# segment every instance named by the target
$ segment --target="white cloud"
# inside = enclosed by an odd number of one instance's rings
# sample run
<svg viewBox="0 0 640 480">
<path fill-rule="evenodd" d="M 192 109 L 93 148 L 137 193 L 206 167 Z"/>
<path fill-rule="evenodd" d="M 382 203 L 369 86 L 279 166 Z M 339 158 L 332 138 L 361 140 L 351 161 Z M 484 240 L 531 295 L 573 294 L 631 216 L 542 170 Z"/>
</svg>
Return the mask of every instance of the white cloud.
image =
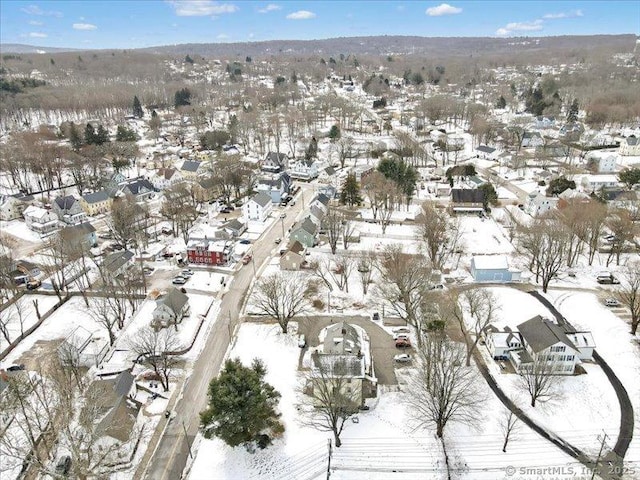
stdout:
<svg viewBox="0 0 640 480">
<path fill-rule="evenodd" d="M 49 36 L 45 33 L 41 32 L 30 32 L 29 35 L 29 37 L 34 38 L 45 38 Z"/>
<path fill-rule="evenodd" d="M 529 22 L 513 22 L 509 23 L 504 27 L 500 28 L 496 31 L 496 35 L 501 36 L 507 36 L 512 34 L 516 32 L 522 32 L 539 31 L 543 30 L 543 20 L 539 19 Z"/>
<path fill-rule="evenodd" d="M 269 12 L 281 10 L 283 8 L 279 5 L 275 4 L 268 4 L 266 7 L 259 9 L 258 10 L 259 13 L 269 13 Z"/>
<path fill-rule="evenodd" d="M 47 16 L 53 16 L 59 18 L 63 16 L 62 12 L 56 11 L 46 11 L 42 10 L 39 6 L 35 5 L 29 5 L 20 9 L 23 12 L 30 15 Z"/>
<path fill-rule="evenodd" d="M 462 12 L 462 8 L 452 6 L 445 3 L 443 3 L 435 7 L 431 7 L 427 9 L 425 13 L 430 16 L 438 16 L 458 14 Z"/>
<path fill-rule="evenodd" d="M 249 33 L 248 36 L 249 39 L 253 39 L 255 36 L 255 34 L 253 33 Z"/>
<path fill-rule="evenodd" d="M 88 31 L 95 30 L 98 28 L 96 25 L 87 23 L 74 23 L 73 25 L 73 29 L 78 30 Z"/>
<path fill-rule="evenodd" d="M 286 16 L 287 19 L 296 20 L 302 20 L 311 19 L 316 17 L 316 14 L 313 12 L 305 10 L 300 10 L 295 12 L 291 13 Z"/>
<path fill-rule="evenodd" d="M 215 37 L 219 40 L 224 40 L 229 39 L 229 35 L 222 33 L 216 36 L 218 37 Z"/>
<path fill-rule="evenodd" d="M 237 5 L 225 3 L 220 3 L 210 0 L 166 0 L 173 7 L 177 16 L 202 16 L 217 15 L 236 12 L 238 9 Z"/>
<path fill-rule="evenodd" d="M 558 19 L 571 18 L 582 17 L 584 13 L 580 10 L 575 10 L 573 11 L 547 14 L 542 17 L 544 19 Z"/>
<path fill-rule="evenodd" d="M 44 23 L 40 21 L 32 20 L 31 19 L 28 23 L 29 25 L 38 26 L 42 26 Z"/>
</svg>

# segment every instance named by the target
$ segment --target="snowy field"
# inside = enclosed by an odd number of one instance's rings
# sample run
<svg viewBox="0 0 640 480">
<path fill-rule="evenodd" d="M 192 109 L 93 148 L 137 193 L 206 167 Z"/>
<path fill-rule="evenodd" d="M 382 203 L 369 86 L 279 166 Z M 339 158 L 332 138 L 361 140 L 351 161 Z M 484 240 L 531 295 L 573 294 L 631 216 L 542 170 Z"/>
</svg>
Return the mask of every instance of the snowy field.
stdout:
<svg viewBox="0 0 640 480">
<path fill-rule="evenodd" d="M 511 254 L 515 249 L 501 228 L 491 217 L 487 218 L 480 218 L 476 215 L 462 215 L 458 217 L 460 219 L 461 241 L 463 250 L 468 254 Z"/>
<path fill-rule="evenodd" d="M 42 240 L 39 234 L 29 229 L 24 221 L 20 219 L 9 221 L 0 221 L 0 231 L 20 239 L 35 243 L 40 243 Z"/>
<path fill-rule="evenodd" d="M 45 313 L 57 303 L 59 299 L 55 296 L 41 295 L 23 295 L 19 300 L 1 312 L 0 317 L 5 332 L 0 336 L 0 351 L 4 350 L 9 344 L 4 333 L 9 337 L 10 341 L 14 341 L 24 331 L 28 329 L 35 324 L 38 320 L 35 309 L 34 300 L 38 305 L 38 309 L 41 315 Z"/>
</svg>

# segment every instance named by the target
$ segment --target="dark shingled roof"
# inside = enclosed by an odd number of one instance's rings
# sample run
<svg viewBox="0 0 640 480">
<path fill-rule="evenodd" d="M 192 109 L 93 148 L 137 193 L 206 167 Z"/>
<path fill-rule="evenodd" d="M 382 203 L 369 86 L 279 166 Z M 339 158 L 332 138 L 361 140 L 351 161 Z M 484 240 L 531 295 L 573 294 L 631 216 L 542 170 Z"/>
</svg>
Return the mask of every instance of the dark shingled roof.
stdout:
<svg viewBox="0 0 640 480">
<path fill-rule="evenodd" d="M 64 197 L 56 197 L 55 202 L 60 209 L 63 210 L 67 210 L 71 208 L 76 201 L 76 199 L 72 196 L 68 196 Z"/>
<path fill-rule="evenodd" d="M 181 170 L 191 172 L 196 172 L 202 162 L 196 161 L 185 160 L 181 168 Z"/>
<path fill-rule="evenodd" d="M 187 295 L 181 291 L 175 288 L 169 290 L 167 294 L 157 299 L 157 305 L 166 305 L 175 315 L 179 314 L 187 303 L 188 299 Z"/>
<path fill-rule="evenodd" d="M 522 337 L 535 353 L 538 353 L 557 343 L 562 343 L 577 351 L 577 348 L 566 335 L 562 328 L 550 321 L 542 318 L 539 314 L 521 324 L 517 327 Z"/>
<path fill-rule="evenodd" d="M 452 197 L 452 201 L 456 203 L 483 203 L 484 199 L 484 193 L 482 190 L 474 189 L 452 189 L 451 192 Z"/>
<path fill-rule="evenodd" d="M 252 197 L 251 201 L 252 200 L 259 205 L 263 207 L 270 203 L 271 203 L 271 197 L 267 194 L 263 192 L 260 192 Z"/>
<path fill-rule="evenodd" d="M 105 190 L 100 190 L 93 193 L 87 194 L 82 197 L 88 204 L 92 204 L 101 202 L 105 201 L 109 199 L 109 193 Z"/>
</svg>

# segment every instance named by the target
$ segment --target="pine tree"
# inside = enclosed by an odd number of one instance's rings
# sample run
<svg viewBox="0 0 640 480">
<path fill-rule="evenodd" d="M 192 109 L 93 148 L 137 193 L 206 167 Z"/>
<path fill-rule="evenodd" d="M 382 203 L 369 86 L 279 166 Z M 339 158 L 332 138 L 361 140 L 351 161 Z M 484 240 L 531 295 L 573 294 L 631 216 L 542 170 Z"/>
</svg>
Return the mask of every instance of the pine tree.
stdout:
<svg viewBox="0 0 640 480">
<path fill-rule="evenodd" d="M 142 118 L 144 114 L 143 109 L 139 100 L 137 96 L 134 96 L 133 103 L 133 115 L 138 118 Z"/>
<path fill-rule="evenodd" d="M 109 135 L 107 130 L 101 125 L 99 125 L 96 132 L 95 137 L 95 144 L 98 145 L 102 145 L 109 142 Z"/>
<path fill-rule="evenodd" d="M 218 437 L 232 447 L 243 445 L 250 448 L 256 445 L 260 448 L 264 448 L 270 444 L 273 438 L 279 436 L 285 431 L 275 410 L 281 395 L 269 384 L 264 381 L 266 370 L 262 362 L 255 358 L 250 368 L 243 365 L 239 359 L 231 359 L 226 361 L 224 368 L 218 377 L 211 380 L 208 391 L 208 405 L 206 410 L 200 413 L 201 425 L 205 438 Z"/>
<path fill-rule="evenodd" d="M 88 145 L 97 144 L 96 137 L 96 135 L 94 127 L 89 123 L 88 123 L 85 128 L 84 137 L 85 143 Z"/>
<path fill-rule="evenodd" d="M 192 94 L 188 88 L 183 88 L 175 92 L 174 99 L 174 106 L 177 108 L 181 106 L 186 106 L 190 105 L 190 101 Z"/>
<path fill-rule="evenodd" d="M 82 147 L 83 141 L 81 136 L 78 130 L 76 125 L 72 122 L 69 127 L 69 140 L 73 151 L 78 151 Z"/>
<path fill-rule="evenodd" d="M 137 141 L 139 138 L 135 131 L 124 126 L 117 126 L 116 141 L 119 142 L 130 142 Z"/>
<path fill-rule="evenodd" d="M 194 64 L 194 60 L 190 57 L 191 56 L 187 54 L 185 57 L 185 62 L 190 64 Z"/>
<path fill-rule="evenodd" d="M 344 182 L 342 191 L 340 199 L 341 203 L 350 206 L 359 205 L 362 201 L 360 194 L 360 186 L 354 174 L 349 174 Z"/>
<path fill-rule="evenodd" d="M 330 130 L 328 135 L 331 140 L 336 140 L 340 138 L 341 134 L 340 129 L 338 125 L 333 125 Z"/>
<path fill-rule="evenodd" d="M 504 109 L 506 106 L 506 99 L 501 95 L 497 101 L 496 104 L 496 108 L 500 109 Z"/>
<path fill-rule="evenodd" d="M 567 118 L 567 121 L 571 123 L 577 121 L 579 110 L 579 104 L 577 99 L 574 99 L 570 107 Z"/>
</svg>

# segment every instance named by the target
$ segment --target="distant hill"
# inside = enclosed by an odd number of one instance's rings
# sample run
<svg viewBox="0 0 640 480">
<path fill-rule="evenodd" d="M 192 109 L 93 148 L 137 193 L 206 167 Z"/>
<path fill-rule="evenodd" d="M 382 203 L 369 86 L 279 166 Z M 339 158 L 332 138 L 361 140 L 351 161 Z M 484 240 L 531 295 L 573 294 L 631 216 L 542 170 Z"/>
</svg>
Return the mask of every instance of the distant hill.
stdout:
<svg viewBox="0 0 640 480">
<path fill-rule="evenodd" d="M 76 51 L 78 49 L 66 48 L 46 47 L 42 47 L 23 44 L 0 44 L 0 54 L 7 54 L 11 53 L 15 54 L 46 53 L 55 53 L 72 51 Z"/>
<path fill-rule="evenodd" d="M 437 57 L 456 55 L 466 56 L 522 53 L 560 49 L 573 49 L 580 50 L 601 47 L 613 48 L 616 52 L 633 51 L 637 37 L 632 34 L 616 35 L 496 38 L 490 37 L 434 37 L 400 36 L 343 37 L 317 40 L 278 40 L 255 42 L 231 43 L 205 43 L 168 45 L 128 50 L 170 55 L 200 55 L 206 57 L 240 57 L 251 56 L 262 57 L 272 55 L 308 55 L 335 56 L 340 54 L 369 55 L 393 55 L 416 54 Z M 0 53 L 50 53 L 75 51 L 80 49 L 41 47 L 19 44 L 1 44 Z"/>
</svg>

